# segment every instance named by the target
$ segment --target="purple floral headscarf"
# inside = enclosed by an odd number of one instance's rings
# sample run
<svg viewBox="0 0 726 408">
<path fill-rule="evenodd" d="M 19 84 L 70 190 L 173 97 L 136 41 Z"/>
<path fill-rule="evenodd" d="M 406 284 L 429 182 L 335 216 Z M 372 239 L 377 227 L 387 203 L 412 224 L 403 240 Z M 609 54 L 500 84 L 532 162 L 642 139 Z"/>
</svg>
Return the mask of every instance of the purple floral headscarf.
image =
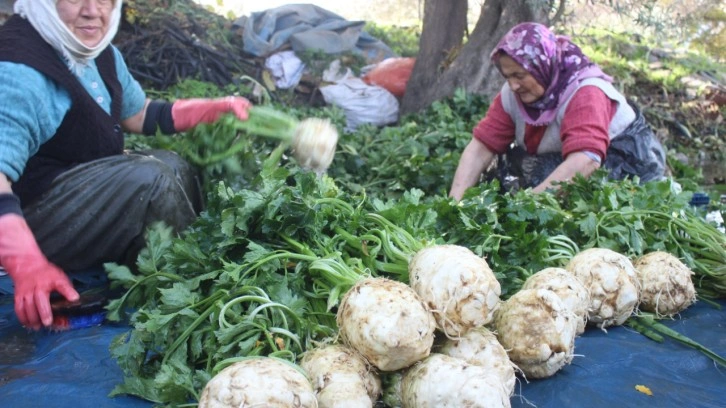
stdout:
<svg viewBox="0 0 726 408">
<path fill-rule="evenodd" d="M 494 63 L 503 52 L 519 64 L 537 80 L 545 89 L 544 96 L 535 102 L 525 105 L 517 97 L 517 102 L 526 122 L 532 125 L 545 125 L 550 123 L 554 118 L 561 103 L 567 101 L 582 80 L 595 77 L 612 82 L 612 78 L 607 75 L 584 55 L 578 46 L 571 42 L 568 37 L 556 35 L 545 26 L 537 23 L 521 23 L 512 28 L 500 41 L 489 56 Z"/>
</svg>

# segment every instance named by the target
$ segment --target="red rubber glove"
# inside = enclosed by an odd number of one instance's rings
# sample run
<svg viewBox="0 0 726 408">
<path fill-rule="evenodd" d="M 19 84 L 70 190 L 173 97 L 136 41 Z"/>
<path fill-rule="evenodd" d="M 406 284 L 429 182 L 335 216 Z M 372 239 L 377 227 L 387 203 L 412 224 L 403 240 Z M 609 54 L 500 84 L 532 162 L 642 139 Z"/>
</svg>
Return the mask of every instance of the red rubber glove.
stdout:
<svg viewBox="0 0 726 408">
<path fill-rule="evenodd" d="M 183 99 L 175 101 L 172 106 L 171 113 L 174 126 L 177 132 L 182 132 L 192 128 L 201 123 L 212 123 L 219 119 L 222 114 L 232 112 L 241 120 L 247 120 L 248 116 L 248 110 L 252 104 L 246 99 L 242 97 L 229 96 L 228 97 L 213 99 Z"/>
<path fill-rule="evenodd" d="M 70 280 L 62 270 L 49 262 L 40 250 L 31 231 L 23 217 L 13 213 L 0 216 L 0 262 L 14 282 L 15 313 L 23 326 L 37 330 L 44 326 L 51 326 L 53 318 L 50 302 L 50 296 L 53 291 L 58 292 L 69 301 L 76 301 L 79 297 Z"/>
</svg>

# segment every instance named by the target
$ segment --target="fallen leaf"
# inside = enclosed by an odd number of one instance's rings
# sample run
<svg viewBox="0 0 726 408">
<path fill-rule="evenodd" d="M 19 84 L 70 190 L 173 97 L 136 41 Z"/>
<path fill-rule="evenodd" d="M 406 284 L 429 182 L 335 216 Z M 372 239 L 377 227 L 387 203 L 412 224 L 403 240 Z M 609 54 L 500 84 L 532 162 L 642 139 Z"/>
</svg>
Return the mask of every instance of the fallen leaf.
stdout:
<svg viewBox="0 0 726 408">
<path fill-rule="evenodd" d="M 649 396 L 652 396 L 653 394 L 651 390 L 647 387 L 643 385 L 636 385 L 635 388 L 636 390 Z"/>
</svg>

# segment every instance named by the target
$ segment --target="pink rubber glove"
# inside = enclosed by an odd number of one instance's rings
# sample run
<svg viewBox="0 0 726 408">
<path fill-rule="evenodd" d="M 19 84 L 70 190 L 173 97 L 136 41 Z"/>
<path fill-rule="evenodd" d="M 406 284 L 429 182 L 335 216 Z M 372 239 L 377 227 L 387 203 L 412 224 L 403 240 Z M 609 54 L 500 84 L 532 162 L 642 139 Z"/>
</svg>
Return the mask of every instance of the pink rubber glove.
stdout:
<svg viewBox="0 0 726 408">
<path fill-rule="evenodd" d="M 37 330 L 44 326 L 51 326 L 53 318 L 50 302 L 50 296 L 52 292 L 58 292 L 69 301 L 76 301 L 79 297 L 70 280 L 62 270 L 49 262 L 40 250 L 31 231 L 24 218 L 13 213 L 0 216 L 0 262 L 14 282 L 15 313 L 23 326 Z"/>
<path fill-rule="evenodd" d="M 174 126 L 177 132 L 182 132 L 192 128 L 201 123 L 212 123 L 219 119 L 222 114 L 232 112 L 241 120 L 247 120 L 248 116 L 248 110 L 252 104 L 246 99 L 242 97 L 229 96 L 228 97 L 213 99 L 183 99 L 175 101 L 172 106 L 171 113 Z"/>
</svg>

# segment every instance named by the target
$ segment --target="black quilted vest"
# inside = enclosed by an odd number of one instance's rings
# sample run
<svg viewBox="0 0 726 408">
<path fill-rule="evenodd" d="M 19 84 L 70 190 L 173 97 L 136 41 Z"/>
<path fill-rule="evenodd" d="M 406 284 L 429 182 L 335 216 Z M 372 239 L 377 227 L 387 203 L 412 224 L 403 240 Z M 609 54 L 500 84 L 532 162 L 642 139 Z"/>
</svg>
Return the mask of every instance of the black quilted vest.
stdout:
<svg viewBox="0 0 726 408">
<path fill-rule="evenodd" d="M 95 60 L 102 79 L 112 98 L 111 115 L 105 112 L 89 94 L 50 45 L 46 43 L 29 22 L 17 15 L 14 15 L 0 27 L 0 60 L 24 64 L 44 74 L 69 92 L 72 100 L 72 105 L 54 136 L 40 147 L 39 151 L 30 158 L 20 179 L 12 185 L 14 193 L 19 196 L 24 207 L 40 196 L 57 176 L 76 165 L 104 157 L 122 153 L 124 144 L 123 134 L 120 124 L 122 89 L 117 77 L 113 51 L 109 46 Z"/>
</svg>

